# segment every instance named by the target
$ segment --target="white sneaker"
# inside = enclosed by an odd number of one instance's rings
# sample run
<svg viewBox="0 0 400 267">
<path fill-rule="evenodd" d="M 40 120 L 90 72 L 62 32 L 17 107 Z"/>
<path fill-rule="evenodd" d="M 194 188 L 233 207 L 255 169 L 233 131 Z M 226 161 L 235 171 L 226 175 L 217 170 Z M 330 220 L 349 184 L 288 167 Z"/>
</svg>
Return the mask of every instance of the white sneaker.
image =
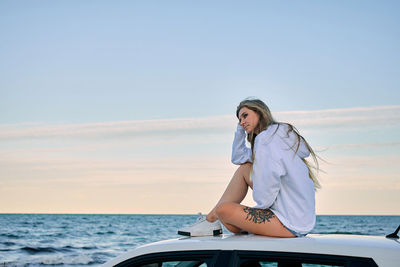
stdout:
<svg viewBox="0 0 400 267">
<path fill-rule="evenodd" d="M 197 219 L 196 223 L 190 226 L 179 229 L 178 232 L 179 235 L 192 236 L 192 237 L 197 236 L 214 236 L 222 234 L 222 228 L 220 223 L 218 220 L 212 223 L 207 221 L 206 218 L 199 213 L 199 217 Z"/>
</svg>

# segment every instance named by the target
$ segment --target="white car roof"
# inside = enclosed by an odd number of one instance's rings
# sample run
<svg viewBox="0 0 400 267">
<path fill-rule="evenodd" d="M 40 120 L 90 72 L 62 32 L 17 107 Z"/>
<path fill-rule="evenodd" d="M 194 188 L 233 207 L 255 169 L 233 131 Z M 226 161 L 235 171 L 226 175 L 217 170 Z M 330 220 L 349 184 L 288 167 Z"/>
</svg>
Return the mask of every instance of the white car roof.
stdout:
<svg viewBox="0 0 400 267">
<path fill-rule="evenodd" d="M 400 259 L 400 241 L 397 239 L 389 239 L 382 236 L 347 235 L 327 234 L 310 234 L 305 237 L 295 238 L 275 238 L 250 234 L 248 235 L 227 235 L 203 237 L 185 237 L 157 242 L 137 247 L 133 250 L 122 255 L 105 264 L 104 266 L 111 266 L 128 259 L 141 255 L 153 253 L 176 251 L 211 250 L 237 250 L 260 251 L 288 252 L 322 254 L 348 256 L 373 258 L 376 263 L 380 266 L 398 266 Z"/>
</svg>

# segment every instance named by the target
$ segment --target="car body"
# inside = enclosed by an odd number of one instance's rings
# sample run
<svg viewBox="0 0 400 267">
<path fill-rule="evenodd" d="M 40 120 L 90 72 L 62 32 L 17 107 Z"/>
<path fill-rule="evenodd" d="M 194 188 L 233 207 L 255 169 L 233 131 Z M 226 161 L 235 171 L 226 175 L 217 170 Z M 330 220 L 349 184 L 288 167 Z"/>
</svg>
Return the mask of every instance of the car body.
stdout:
<svg viewBox="0 0 400 267">
<path fill-rule="evenodd" d="M 227 235 L 203 237 L 186 237 L 156 242 L 138 247 L 131 251 L 119 256 L 103 265 L 103 267 L 118 266 L 144 266 L 148 267 L 159 266 L 177 266 L 181 267 L 200 266 L 308 266 L 400 266 L 400 239 L 379 236 L 347 235 L 327 234 L 312 234 L 299 238 L 275 238 L 249 234 Z"/>
</svg>

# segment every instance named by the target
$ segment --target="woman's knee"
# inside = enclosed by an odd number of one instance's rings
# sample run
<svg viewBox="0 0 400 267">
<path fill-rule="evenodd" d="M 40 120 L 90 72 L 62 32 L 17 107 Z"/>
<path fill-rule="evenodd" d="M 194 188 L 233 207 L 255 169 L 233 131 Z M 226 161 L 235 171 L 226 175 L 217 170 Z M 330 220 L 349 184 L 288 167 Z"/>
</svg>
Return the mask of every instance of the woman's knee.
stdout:
<svg viewBox="0 0 400 267">
<path fill-rule="evenodd" d="M 251 182 L 250 176 L 252 165 L 252 163 L 245 163 L 241 165 L 240 166 L 238 169 L 239 170 L 241 175 L 244 179 L 248 186 L 253 187 L 252 180 Z"/>
<path fill-rule="evenodd" d="M 249 172 L 252 166 L 252 163 L 247 162 L 245 163 L 240 165 L 239 168 L 241 170 L 244 172 Z"/>
<path fill-rule="evenodd" d="M 233 209 L 232 208 L 232 203 L 226 202 L 218 204 L 215 210 L 216 213 L 218 218 L 221 220 L 223 220 L 228 217 L 231 212 L 232 214 Z"/>
</svg>

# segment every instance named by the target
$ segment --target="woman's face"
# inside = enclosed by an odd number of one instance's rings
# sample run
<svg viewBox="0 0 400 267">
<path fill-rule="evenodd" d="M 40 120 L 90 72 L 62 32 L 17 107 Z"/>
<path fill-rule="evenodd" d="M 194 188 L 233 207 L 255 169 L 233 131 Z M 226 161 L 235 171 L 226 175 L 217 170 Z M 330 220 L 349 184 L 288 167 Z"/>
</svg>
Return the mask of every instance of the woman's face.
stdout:
<svg viewBox="0 0 400 267">
<path fill-rule="evenodd" d="M 258 124 L 259 120 L 259 115 L 255 112 L 253 110 L 246 108 L 248 107 L 244 107 L 240 109 L 239 114 L 239 123 L 244 129 L 248 134 L 252 133 Z"/>
</svg>

